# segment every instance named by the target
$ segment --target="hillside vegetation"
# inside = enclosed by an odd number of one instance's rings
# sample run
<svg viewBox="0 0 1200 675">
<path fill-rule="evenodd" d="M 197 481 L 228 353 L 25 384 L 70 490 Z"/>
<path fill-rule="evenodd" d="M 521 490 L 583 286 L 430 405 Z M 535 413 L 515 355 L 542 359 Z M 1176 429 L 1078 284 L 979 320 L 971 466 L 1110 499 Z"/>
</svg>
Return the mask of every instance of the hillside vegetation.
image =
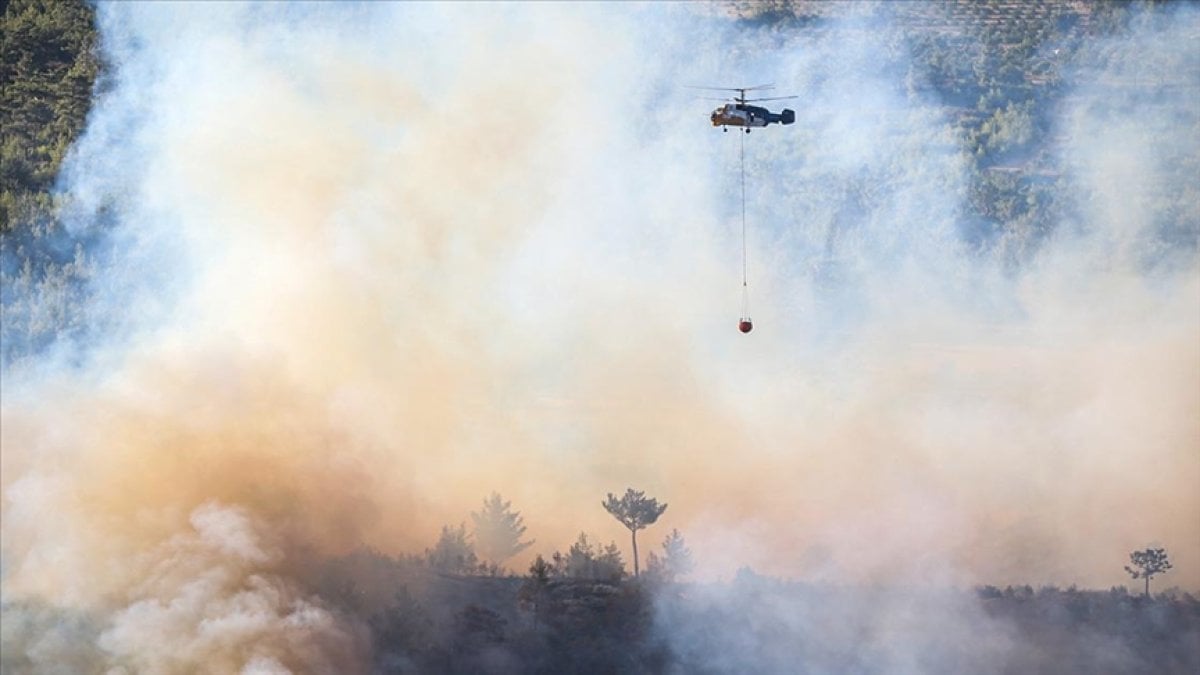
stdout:
<svg viewBox="0 0 1200 675">
<path fill-rule="evenodd" d="M 52 216 L 53 204 L 50 193 L 60 166 L 70 145 L 82 129 L 91 103 L 93 87 L 99 68 L 93 10 L 81 0 L 11 0 L 4 11 L 2 37 L 0 41 L 0 224 L 0 232 L 19 226 L 34 226 Z"/>
<path fill-rule="evenodd" d="M 13 0 L 4 7 L 0 40 L 0 330 L 0 364 L 6 364 L 16 357 L 37 352 L 61 338 L 78 335 L 83 328 L 84 284 L 92 265 L 85 249 L 96 232 L 82 238 L 64 233 L 57 214 L 63 200 L 53 192 L 58 172 L 70 147 L 84 127 L 100 68 L 94 10 L 82 0 Z"/>
</svg>

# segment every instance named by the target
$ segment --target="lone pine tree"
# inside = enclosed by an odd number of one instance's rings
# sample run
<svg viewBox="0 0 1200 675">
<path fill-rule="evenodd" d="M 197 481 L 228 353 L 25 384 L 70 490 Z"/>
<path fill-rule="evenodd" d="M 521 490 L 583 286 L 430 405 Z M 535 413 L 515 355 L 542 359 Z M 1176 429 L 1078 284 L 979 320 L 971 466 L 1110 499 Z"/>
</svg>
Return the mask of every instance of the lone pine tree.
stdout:
<svg viewBox="0 0 1200 675">
<path fill-rule="evenodd" d="M 1141 578 L 1145 580 L 1144 596 L 1149 597 L 1149 589 L 1150 579 L 1157 574 L 1164 573 L 1172 568 L 1172 564 L 1168 560 L 1165 548 L 1149 548 L 1139 551 L 1135 551 L 1130 554 L 1130 559 L 1133 564 L 1133 568 L 1127 565 L 1124 569 L 1135 579 Z"/>
<path fill-rule="evenodd" d="M 629 488 L 624 496 L 619 499 L 609 492 L 606 499 L 602 504 L 606 510 L 631 531 L 635 578 L 639 573 L 638 551 L 636 537 L 637 531 L 655 522 L 667 508 L 667 504 L 659 505 L 656 499 L 645 497 L 644 492 Z"/>
</svg>

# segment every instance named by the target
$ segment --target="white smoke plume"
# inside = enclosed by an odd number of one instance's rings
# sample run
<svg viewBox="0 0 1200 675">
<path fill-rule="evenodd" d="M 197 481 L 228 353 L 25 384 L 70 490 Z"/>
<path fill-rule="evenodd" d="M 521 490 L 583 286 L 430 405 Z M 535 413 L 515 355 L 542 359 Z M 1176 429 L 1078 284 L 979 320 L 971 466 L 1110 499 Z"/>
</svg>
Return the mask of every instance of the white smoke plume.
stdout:
<svg viewBox="0 0 1200 675">
<path fill-rule="evenodd" d="M 1 408 L 5 652 L 41 671 L 72 663 L 137 672 L 355 670 L 365 662 L 363 635 L 292 581 L 301 556 L 336 555 L 363 544 L 391 553 L 419 551 L 495 489 L 514 502 L 540 545 L 565 547 L 581 529 L 623 541 L 624 532 L 597 504 L 605 493 L 633 486 L 671 504 L 659 527 L 685 531 L 706 578 L 723 578 L 746 564 L 767 573 L 843 583 L 1122 583 L 1127 552 L 1153 541 L 1167 546 L 1176 565 L 1171 584 L 1200 586 L 1200 273 L 1195 230 L 1163 231 L 1162 195 L 1189 195 L 1176 160 L 1200 155 L 1192 88 L 1157 87 L 1155 98 L 1107 99 L 1112 77 L 1161 77 L 1161 64 L 1196 73 L 1199 16 L 1186 7 L 1080 56 L 1059 124 L 1065 181 L 1083 217 L 1061 225 L 1014 265 L 1003 246 L 980 251 L 962 240 L 967 162 L 934 101 L 909 97 L 898 79 L 887 12 L 856 12 L 821 35 L 760 33 L 685 5 L 109 3 L 98 8 L 112 78 L 63 174 L 76 229 L 112 219 L 112 262 L 95 276 L 93 314 L 108 333 L 81 346 L 85 359 L 19 361 L 5 370 Z M 796 124 L 737 136 L 707 127 L 707 108 L 683 84 L 746 86 L 763 81 L 798 95 Z M 736 333 L 740 276 L 738 143 L 746 142 L 753 334 Z"/>
</svg>

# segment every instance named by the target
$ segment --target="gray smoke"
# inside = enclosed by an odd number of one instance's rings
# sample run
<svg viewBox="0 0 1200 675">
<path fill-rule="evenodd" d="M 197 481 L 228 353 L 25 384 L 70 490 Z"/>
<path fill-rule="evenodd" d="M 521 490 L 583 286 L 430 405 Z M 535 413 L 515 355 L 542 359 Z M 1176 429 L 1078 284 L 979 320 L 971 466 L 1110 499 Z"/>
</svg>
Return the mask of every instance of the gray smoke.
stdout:
<svg viewBox="0 0 1200 675">
<path fill-rule="evenodd" d="M 737 568 L 845 584 L 1120 583 L 1127 552 L 1153 539 L 1169 547 L 1181 586 L 1200 580 L 1200 417 L 1200 289 L 1193 175 L 1181 170 L 1198 152 L 1193 80 L 1163 78 L 1197 71 L 1197 13 L 1189 6 L 1143 21 L 1111 43 L 1085 46 L 1067 70 L 1072 89 L 1057 122 L 1070 218 L 1037 237 L 983 237 L 963 221 L 969 164 L 937 101 L 906 87 L 907 56 L 886 5 L 851 5 L 815 32 L 750 28 L 693 5 L 240 4 L 102 4 L 102 41 L 115 69 L 62 175 L 75 233 L 109 223 L 109 262 L 91 280 L 89 316 L 105 329 L 82 345 L 86 359 L 46 356 L 4 371 L 2 414 L 4 657 L 23 667 L 184 671 L 300 672 L 365 664 L 362 632 L 296 583 L 301 556 L 336 555 L 363 544 L 391 554 L 421 550 L 494 488 L 518 505 L 538 542 L 564 549 L 581 530 L 623 541 L 624 531 L 595 504 L 603 494 L 632 484 L 672 505 L 658 527 L 684 530 L 707 579 L 728 578 Z M 766 82 L 796 95 L 797 124 L 742 136 L 714 131 L 688 84 L 741 86 Z M 739 143 L 745 142 L 753 334 L 739 335 L 740 261 Z M 950 600 L 928 633 L 977 624 L 977 608 Z M 906 650 L 863 666 L 921 670 Z M 868 602 L 844 610 L 857 622 Z M 686 636 L 704 625 L 670 625 Z"/>
</svg>

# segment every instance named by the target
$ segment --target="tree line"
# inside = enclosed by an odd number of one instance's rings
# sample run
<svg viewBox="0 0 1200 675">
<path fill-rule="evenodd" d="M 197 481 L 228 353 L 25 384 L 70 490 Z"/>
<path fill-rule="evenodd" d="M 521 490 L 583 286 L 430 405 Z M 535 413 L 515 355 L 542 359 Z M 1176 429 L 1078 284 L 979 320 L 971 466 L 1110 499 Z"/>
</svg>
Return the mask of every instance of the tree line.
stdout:
<svg viewBox="0 0 1200 675">
<path fill-rule="evenodd" d="M 501 576 L 508 574 L 505 563 L 534 544 L 534 540 L 523 540 L 527 529 L 522 515 L 496 491 L 483 500 L 482 509 L 470 513 L 471 529 L 464 522 L 455 527 L 443 526 L 438 541 L 415 560 L 440 573 L 466 575 Z M 618 582 L 629 576 L 622 553 L 615 541 L 602 546 L 582 531 L 565 553 L 554 551 L 548 560 L 539 553 L 528 570 L 528 578 L 538 584 L 554 578 L 602 580 Z M 620 498 L 609 492 L 601 506 L 631 532 L 631 551 L 635 578 L 641 576 L 637 533 L 656 522 L 669 505 L 629 487 Z M 652 551 L 646 556 L 647 566 L 646 575 L 656 581 L 677 581 L 694 569 L 693 555 L 678 529 L 673 529 L 661 543 L 661 552 Z M 1123 568 L 1135 580 L 1144 580 L 1144 597 L 1150 598 L 1150 580 L 1173 569 L 1165 547 L 1151 547 L 1130 552 L 1130 564 Z"/>
<path fill-rule="evenodd" d="M 448 574 L 499 576 L 508 573 L 505 563 L 534 544 L 534 540 L 523 540 L 527 527 L 521 514 L 496 491 L 482 501 L 481 510 L 470 512 L 471 528 L 464 522 L 456 526 L 444 525 L 437 542 L 417 559 L 435 571 Z M 614 541 L 602 546 L 582 531 L 565 553 L 554 551 L 548 560 L 539 553 L 529 569 L 530 575 L 536 579 L 562 578 L 619 581 L 629 576 L 622 552 Z M 621 498 L 609 493 L 601 506 L 631 532 L 631 550 L 635 577 L 642 575 L 637 544 L 637 532 L 655 523 L 668 506 L 630 487 Z M 661 544 L 661 552 L 650 552 L 646 557 L 647 575 L 656 580 L 674 580 L 687 574 L 693 567 L 692 554 L 680 532 L 674 528 Z"/>
<path fill-rule="evenodd" d="M 599 547 L 583 533 L 566 554 L 538 555 L 524 577 L 491 575 L 479 569 L 447 573 L 432 569 L 430 560 L 413 557 L 407 562 L 363 551 L 327 567 L 324 578 L 345 580 L 320 594 L 330 605 L 364 621 L 370 632 L 376 672 L 537 672 L 552 673 L 635 672 L 846 672 L 889 672 L 906 653 L 922 653 L 923 672 L 1148 672 L 1189 672 L 1200 660 L 1191 637 L 1200 625 L 1200 599 L 1174 590 L 1152 596 L 1130 593 L 1123 587 L 1100 591 L 1027 586 L 933 591 L 805 583 L 763 576 L 743 567 L 731 582 L 678 582 L 657 574 L 652 552 L 639 579 L 619 573 L 621 553 L 615 543 Z M 516 517 L 490 519 L 507 533 L 501 555 L 523 544 L 519 514 L 494 492 L 472 517 L 490 513 Z M 880 643 L 871 637 L 880 613 L 892 611 L 905 607 L 905 644 Z M 1130 573 L 1142 580 L 1169 570 L 1165 549 L 1152 547 L 1132 553 Z M 691 562 L 681 535 L 673 530 L 663 545 L 665 558 Z M 945 636 L 947 622 L 969 619 L 969 640 Z M 465 525 L 445 529 L 468 544 L 478 531 Z M 869 666 L 858 659 L 865 642 L 874 650 Z"/>
</svg>

